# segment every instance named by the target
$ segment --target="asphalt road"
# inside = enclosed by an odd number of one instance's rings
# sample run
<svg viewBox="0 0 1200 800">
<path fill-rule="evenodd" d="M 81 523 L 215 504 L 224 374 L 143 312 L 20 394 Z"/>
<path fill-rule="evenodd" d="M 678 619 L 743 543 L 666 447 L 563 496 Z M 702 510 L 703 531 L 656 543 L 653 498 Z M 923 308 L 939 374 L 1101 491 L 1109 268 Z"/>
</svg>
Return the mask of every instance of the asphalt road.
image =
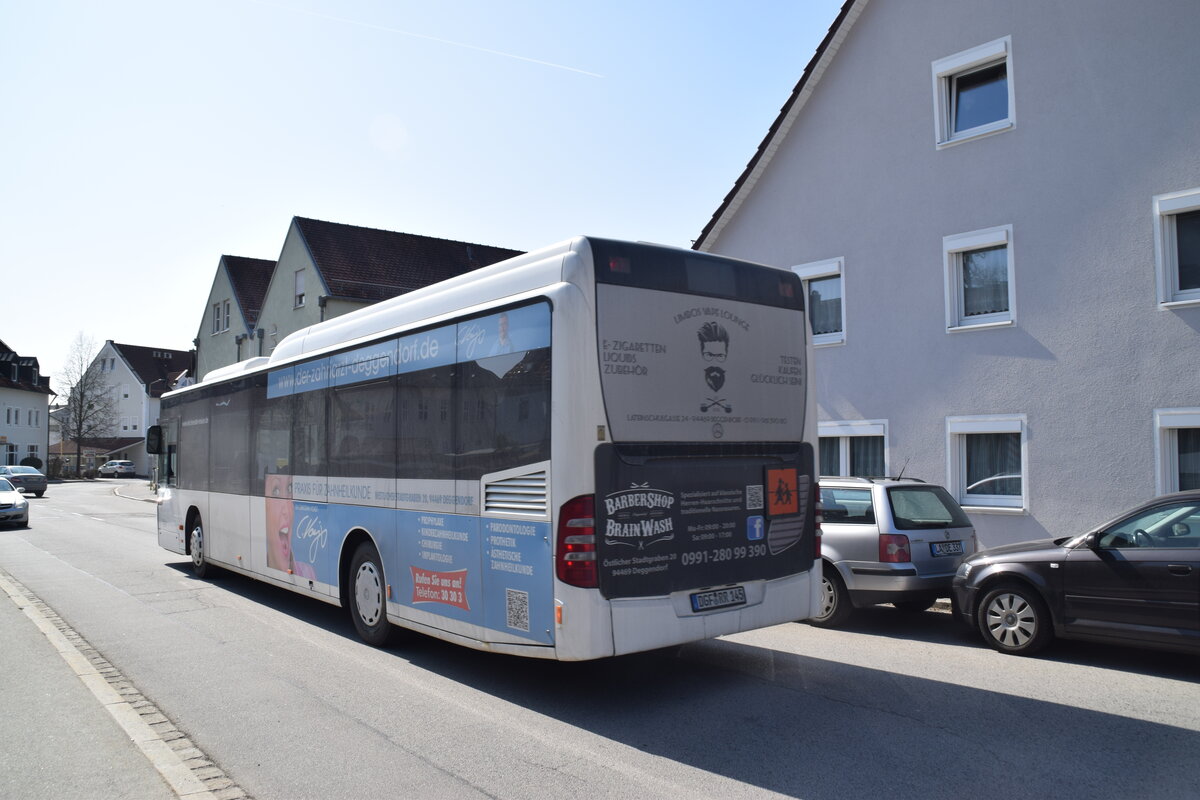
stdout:
<svg viewBox="0 0 1200 800">
<path fill-rule="evenodd" d="M 561 664 L 486 655 L 414 635 L 387 651 L 361 645 L 342 610 L 228 574 L 213 582 L 192 579 L 185 560 L 157 547 L 152 505 L 112 495 L 121 481 L 52 485 L 45 499 L 34 499 L 31 529 L 0 531 L 0 568 L 42 599 L 119 670 L 242 789 L 254 798 L 469 797 L 524 798 L 786 797 L 991 798 L 1194 798 L 1200 795 L 1200 665 L 1190 656 L 1061 642 L 1037 660 L 1002 656 L 964 634 L 946 612 L 907 616 L 886 607 L 863 612 L 843 631 L 822 631 L 798 623 L 662 651 L 585 664 Z M 95 758 L 85 744 L 45 755 L 57 759 Z M 18 637 L 10 647 L 29 648 L 29 637 Z"/>
</svg>

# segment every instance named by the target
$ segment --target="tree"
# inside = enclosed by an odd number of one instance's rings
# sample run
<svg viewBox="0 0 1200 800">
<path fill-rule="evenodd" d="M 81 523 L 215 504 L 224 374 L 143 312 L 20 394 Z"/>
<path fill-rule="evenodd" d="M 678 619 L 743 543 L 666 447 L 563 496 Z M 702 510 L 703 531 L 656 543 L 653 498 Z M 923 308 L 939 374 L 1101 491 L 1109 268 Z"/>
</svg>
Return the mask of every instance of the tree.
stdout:
<svg viewBox="0 0 1200 800">
<path fill-rule="evenodd" d="M 81 464 L 82 441 L 110 435 L 115 426 L 116 410 L 115 395 L 95 357 L 99 350 L 94 341 L 80 332 L 72 344 L 61 374 L 63 383 L 66 387 L 67 407 L 62 417 L 63 436 L 75 444 L 76 472 L 78 477 Z"/>
</svg>

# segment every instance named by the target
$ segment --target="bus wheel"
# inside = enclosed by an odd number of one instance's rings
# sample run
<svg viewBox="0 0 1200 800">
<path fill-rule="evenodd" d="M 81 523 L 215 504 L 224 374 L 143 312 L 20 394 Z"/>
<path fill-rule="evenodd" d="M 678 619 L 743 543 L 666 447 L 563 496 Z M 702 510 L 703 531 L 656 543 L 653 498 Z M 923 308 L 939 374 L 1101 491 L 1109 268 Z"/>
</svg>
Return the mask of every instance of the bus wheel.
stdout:
<svg viewBox="0 0 1200 800">
<path fill-rule="evenodd" d="M 388 644 L 392 631 L 386 616 L 386 585 L 380 557 L 375 546 L 369 542 L 363 542 L 357 548 L 352 559 L 349 576 L 350 582 L 349 600 L 351 618 L 360 637 L 367 643 L 377 648 Z"/>
<path fill-rule="evenodd" d="M 197 516 L 189 535 L 189 543 L 193 572 L 197 578 L 211 577 L 216 569 L 205 559 L 203 526 L 201 518 Z"/>
</svg>

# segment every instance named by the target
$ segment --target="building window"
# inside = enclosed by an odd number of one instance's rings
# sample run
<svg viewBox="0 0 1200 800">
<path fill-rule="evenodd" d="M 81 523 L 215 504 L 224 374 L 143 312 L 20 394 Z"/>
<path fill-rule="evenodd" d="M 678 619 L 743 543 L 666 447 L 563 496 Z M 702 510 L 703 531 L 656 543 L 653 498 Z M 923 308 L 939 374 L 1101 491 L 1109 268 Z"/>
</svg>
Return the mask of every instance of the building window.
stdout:
<svg viewBox="0 0 1200 800">
<path fill-rule="evenodd" d="M 294 306 L 298 308 L 304 306 L 305 302 L 305 274 L 304 270 L 296 270 L 294 277 L 295 284 L 294 299 Z"/>
<path fill-rule="evenodd" d="M 946 423 L 948 464 L 947 468 L 948 488 L 962 505 L 980 510 L 1023 511 L 1027 509 L 1027 423 L 1024 415 L 985 415 L 979 416 L 948 417 Z"/>
<path fill-rule="evenodd" d="M 1015 318 L 1015 296 L 1011 225 L 944 237 L 944 245 L 946 323 L 948 331 L 1011 325 Z"/>
<path fill-rule="evenodd" d="M 1015 123 L 1012 72 L 1011 37 L 1006 37 L 933 62 L 932 68 L 935 114 L 935 139 L 937 148 L 941 148 L 1011 129 Z"/>
<path fill-rule="evenodd" d="M 821 475 L 838 476 L 879 477 L 887 475 L 887 420 L 818 421 L 819 447 L 819 471 Z"/>
<path fill-rule="evenodd" d="M 223 330 L 227 331 L 230 327 L 231 303 L 229 299 L 223 302 Z"/>
<path fill-rule="evenodd" d="M 221 332 L 221 312 L 220 303 L 212 305 L 212 320 L 211 335 L 215 335 Z"/>
<path fill-rule="evenodd" d="M 1159 409 L 1154 412 L 1154 419 L 1156 435 L 1155 449 L 1156 459 L 1156 493 L 1161 494 L 1200 488 L 1200 408 L 1184 408 L 1180 409 Z"/>
<path fill-rule="evenodd" d="M 39 458 L 39 446 L 35 444 L 27 445 L 27 458 Z"/>
<path fill-rule="evenodd" d="M 18 463 L 19 445 L 10 443 L 6 445 L 6 453 L 5 464 L 8 466 L 16 466 Z"/>
<path fill-rule="evenodd" d="M 837 258 L 792 267 L 793 271 L 802 279 L 808 300 L 807 306 L 813 345 L 816 346 L 845 343 L 844 281 L 843 277 L 844 259 Z"/>
<path fill-rule="evenodd" d="M 1194 305 L 1200 305 L 1200 187 L 1190 190 L 1153 197 L 1153 210 L 1155 230 L 1155 252 L 1159 303 L 1164 308 Z"/>
</svg>

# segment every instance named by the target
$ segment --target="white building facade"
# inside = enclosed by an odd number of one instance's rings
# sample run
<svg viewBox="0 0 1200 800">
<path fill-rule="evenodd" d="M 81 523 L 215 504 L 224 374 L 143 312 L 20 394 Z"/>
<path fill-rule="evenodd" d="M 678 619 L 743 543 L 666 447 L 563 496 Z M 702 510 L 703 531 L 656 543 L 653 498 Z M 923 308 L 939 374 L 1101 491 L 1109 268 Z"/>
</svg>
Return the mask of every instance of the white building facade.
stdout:
<svg viewBox="0 0 1200 800">
<path fill-rule="evenodd" d="M 1187 0 L 1135 4 L 1071 0 L 1039 4 L 963 0 L 849 1 L 755 157 L 697 241 L 697 249 L 791 267 L 807 281 L 813 326 L 823 473 L 909 475 L 944 484 L 967 507 L 985 546 L 1082 532 L 1152 495 L 1200 486 L 1200 169 L 1200 99 L 1193 76 L 1200 73 L 1200 4 Z"/>
<path fill-rule="evenodd" d="M 20 356 L 0 340 L 0 465 L 10 466 L 19 465 L 28 458 L 37 459 L 43 469 L 46 462 L 49 424 L 49 406 L 52 395 L 48 376 L 41 375 L 37 358 Z"/>
</svg>

